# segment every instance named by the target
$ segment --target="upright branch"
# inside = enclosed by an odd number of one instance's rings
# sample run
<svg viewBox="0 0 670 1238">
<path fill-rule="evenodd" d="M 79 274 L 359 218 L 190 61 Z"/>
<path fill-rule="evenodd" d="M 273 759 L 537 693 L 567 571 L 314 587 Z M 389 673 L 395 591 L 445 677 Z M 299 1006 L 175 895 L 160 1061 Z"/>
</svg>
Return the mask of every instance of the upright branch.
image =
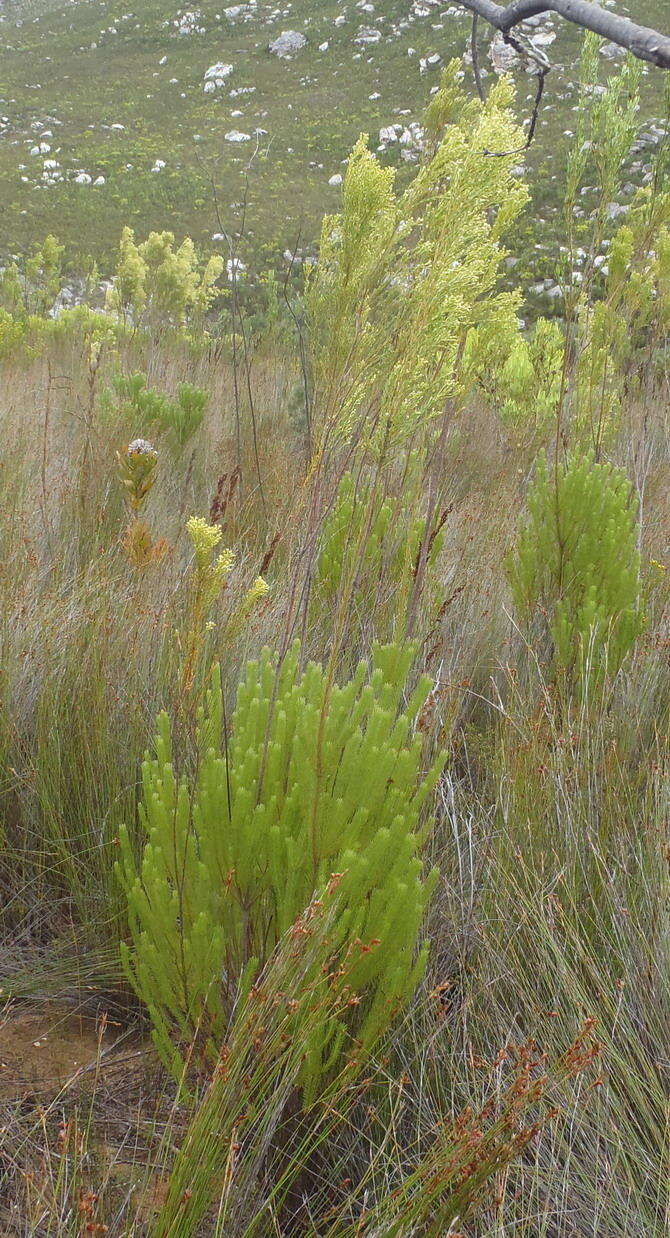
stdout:
<svg viewBox="0 0 670 1238">
<path fill-rule="evenodd" d="M 664 69 L 670 69 L 670 38 L 651 28 L 642 26 L 624 17 L 605 10 L 591 0 L 515 0 L 503 7 L 490 0 L 459 0 L 465 8 L 485 20 L 507 38 L 513 28 L 525 20 L 544 12 L 554 12 L 576 25 L 594 32 L 625 49 L 638 58 L 652 63 Z"/>
</svg>

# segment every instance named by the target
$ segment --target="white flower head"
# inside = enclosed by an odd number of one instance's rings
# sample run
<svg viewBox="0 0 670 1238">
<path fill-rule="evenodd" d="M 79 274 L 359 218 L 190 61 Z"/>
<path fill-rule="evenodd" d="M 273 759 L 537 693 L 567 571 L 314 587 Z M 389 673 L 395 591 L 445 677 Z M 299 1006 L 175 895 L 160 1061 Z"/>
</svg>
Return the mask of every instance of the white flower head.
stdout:
<svg viewBox="0 0 670 1238">
<path fill-rule="evenodd" d="M 145 456 L 149 456 L 157 458 L 158 454 L 152 444 L 146 439 L 139 438 L 130 442 L 127 448 L 127 455 L 132 456 L 138 455 Z"/>
</svg>

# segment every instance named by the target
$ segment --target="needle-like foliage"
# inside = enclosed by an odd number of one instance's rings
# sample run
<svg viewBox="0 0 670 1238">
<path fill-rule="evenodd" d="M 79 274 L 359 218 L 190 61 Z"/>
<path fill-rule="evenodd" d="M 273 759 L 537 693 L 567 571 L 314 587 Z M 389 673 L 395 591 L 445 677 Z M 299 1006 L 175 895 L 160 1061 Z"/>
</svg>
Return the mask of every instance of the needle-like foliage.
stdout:
<svg viewBox="0 0 670 1238">
<path fill-rule="evenodd" d="M 332 965 L 336 971 L 346 956 L 352 1027 L 364 1049 L 374 1042 L 411 995 L 427 961 L 427 944 L 421 944 L 421 926 L 435 876 L 423 880 L 420 811 L 434 784 L 439 765 L 426 775 L 422 772 L 422 740 L 412 727 L 430 685 L 422 680 L 403 710 L 402 695 L 415 649 L 378 646 L 371 667 L 363 662 L 350 681 L 338 687 L 318 662 L 301 671 L 298 644 L 279 665 L 270 650 L 248 666 L 239 688 L 230 737 L 225 735 L 222 687 L 217 670 L 200 714 L 197 769 L 192 776 L 178 776 L 169 716 L 161 714 L 155 754 L 144 761 L 142 818 L 147 840 L 138 866 L 127 831 L 121 833 L 122 859 L 117 869 L 128 898 L 132 945 L 124 950 L 125 965 L 136 990 L 148 1006 L 161 1054 L 179 1070 L 179 1056 L 172 1050 L 171 1031 L 184 1043 L 201 1032 L 215 1041 L 222 1034 L 241 979 L 262 964 L 311 899 L 337 875 L 340 909 Z M 302 1080 L 309 1090 L 337 1060 L 346 1034 L 342 1021 L 329 1020 L 312 1037 Z"/>
</svg>

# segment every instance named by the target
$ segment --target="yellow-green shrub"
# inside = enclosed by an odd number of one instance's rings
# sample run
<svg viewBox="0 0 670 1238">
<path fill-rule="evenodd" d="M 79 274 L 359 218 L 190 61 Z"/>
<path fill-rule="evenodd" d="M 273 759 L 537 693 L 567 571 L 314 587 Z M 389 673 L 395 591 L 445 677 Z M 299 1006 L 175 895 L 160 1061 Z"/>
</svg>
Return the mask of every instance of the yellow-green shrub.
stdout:
<svg viewBox="0 0 670 1238">
<path fill-rule="evenodd" d="M 528 516 L 508 565 L 508 574 L 518 611 L 525 622 L 545 630 L 550 638 L 554 669 L 582 688 L 617 672 L 645 624 L 640 603 L 640 561 L 637 532 L 637 506 L 632 486 L 624 472 L 607 463 L 596 463 L 591 456 L 575 456 L 551 470 L 545 456 L 541 456 L 528 498 Z"/>
<path fill-rule="evenodd" d="M 180 1059 L 170 1040 L 173 1029 L 182 1043 L 200 1034 L 215 1052 L 242 977 L 264 962 L 304 908 L 338 873 L 340 914 L 333 940 L 334 963 L 346 953 L 352 1000 L 350 1030 L 368 1047 L 410 997 L 426 962 L 427 945 L 421 943 L 421 924 L 435 877 L 422 879 L 420 813 L 438 772 L 422 773 L 422 743 L 412 726 L 430 685 L 422 680 L 404 711 L 400 704 L 414 649 L 378 646 L 371 667 L 362 663 L 350 681 L 338 687 L 319 663 L 301 670 L 298 644 L 279 665 L 270 650 L 248 665 L 239 689 L 230 733 L 225 732 L 220 674 L 215 671 L 199 721 L 196 767 L 192 774 L 179 773 L 169 716 L 161 714 L 155 753 L 144 762 L 141 818 L 147 840 L 138 866 L 127 831 L 122 831 L 119 876 L 127 894 L 132 946 L 124 949 L 124 962 L 131 981 L 149 1009 L 159 1051 L 178 1071 Z M 347 1030 L 339 1021 L 318 1027 L 305 1062 L 303 1083 L 310 1088 L 337 1059 Z"/>
<path fill-rule="evenodd" d="M 315 406 L 322 432 L 344 436 L 361 432 L 380 449 L 428 427 L 443 411 L 447 401 L 461 398 L 489 359 L 490 348 L 502 338 L 510 340 L 518 334 L 518 294 L 498 289 L 499 266 L 505 253 L 501 239 L 528 200 L 526 185 L 512 173 L 514 154 L 491 160 L 486 151 L 514 152 L 524 140 L 511 114 L 512 88 L 508 80 L 497 82 L 484 105 L 469 103 L 457 82 L 458 64 L 454 61 L 445 71 L 440 91 L 432 102 L 428 126 L 434 137 L 426 158 L 403 195 L 395 193 L 393 171 L 381 167 L 362 136 L 351 155 L 344 184 L 342 213 L 324 219 L 319 258 L 306 290 L 314 372 Z M 477 331 L 478 351 L 470 350 L 466 374 L 463 365 L 465 345 L 471 331 Z"/>
<path fill-rule="evenodd" d="M 160 325 L 164 327 L 182 327 L 193 318 L 201 320 L 216 294 L 215 284 L 223 270 L 223 258 L 214 254 L 205 263 L 199 260 L 192 240 L 188 236 L 176 250 L 174 234 L 168 231 L 150 233 L 145 241 L 137 244 L 132 228 L 125 227 L 121 235 L 119 260 L 112 285 L 107 294 L 107 306 L 125 321 L 138 325 Z"/>
</svg>

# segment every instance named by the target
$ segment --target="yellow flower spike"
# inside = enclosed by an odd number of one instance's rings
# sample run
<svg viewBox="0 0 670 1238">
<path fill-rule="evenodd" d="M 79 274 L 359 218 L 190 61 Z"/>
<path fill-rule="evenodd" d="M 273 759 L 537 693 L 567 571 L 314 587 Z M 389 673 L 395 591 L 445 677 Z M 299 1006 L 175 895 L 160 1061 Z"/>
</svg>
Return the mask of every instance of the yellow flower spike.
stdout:
<svg viewBox="0 0 670 1238">
<path fill-rule="evenodd" d="M 220 526 L 211 524 L 201 517 L 194 516 L 187 521 L 186 528 L 193 547 L 195 558 L 192 578 L 189 626 L 186 644 L 187 652 L 182 673 L 182 684 L 185 691 L 190 691 L 194 682 L 196 669 L 202 653 L 205 634 L 213 630 L 213 624 L 208 615 L 218 596 L 226 586 L 228 577 L 234 567 L 235 557 L 232 549 L 226 548 L 214 559 L 214 553 L 222 538 Z"/>
<path fill-rule="evenodd" d="M 269 591 L 269 586 L 265 580 L 259 576 L 248 591 L 245 598 L 244 605 L 245 609 L 250 609 L 268 595 Z"/>
<path fill-rule="evenodd" d="M 217 577 L 217 579 L 228 575 L 233 569 L 235 562 L 235 556 L 232 550 L 226 548 L 219 556 L 214 566 Z"/>
<path fill-rule="evenodd" d="M 188 521 L 186 527 L 194 549 L 199 567 L 209 566 L 211 554 L 221 540 L 222 532 L 219 526 L 208 524 L 204 518 L 193 516 Z"/>
</svg>

